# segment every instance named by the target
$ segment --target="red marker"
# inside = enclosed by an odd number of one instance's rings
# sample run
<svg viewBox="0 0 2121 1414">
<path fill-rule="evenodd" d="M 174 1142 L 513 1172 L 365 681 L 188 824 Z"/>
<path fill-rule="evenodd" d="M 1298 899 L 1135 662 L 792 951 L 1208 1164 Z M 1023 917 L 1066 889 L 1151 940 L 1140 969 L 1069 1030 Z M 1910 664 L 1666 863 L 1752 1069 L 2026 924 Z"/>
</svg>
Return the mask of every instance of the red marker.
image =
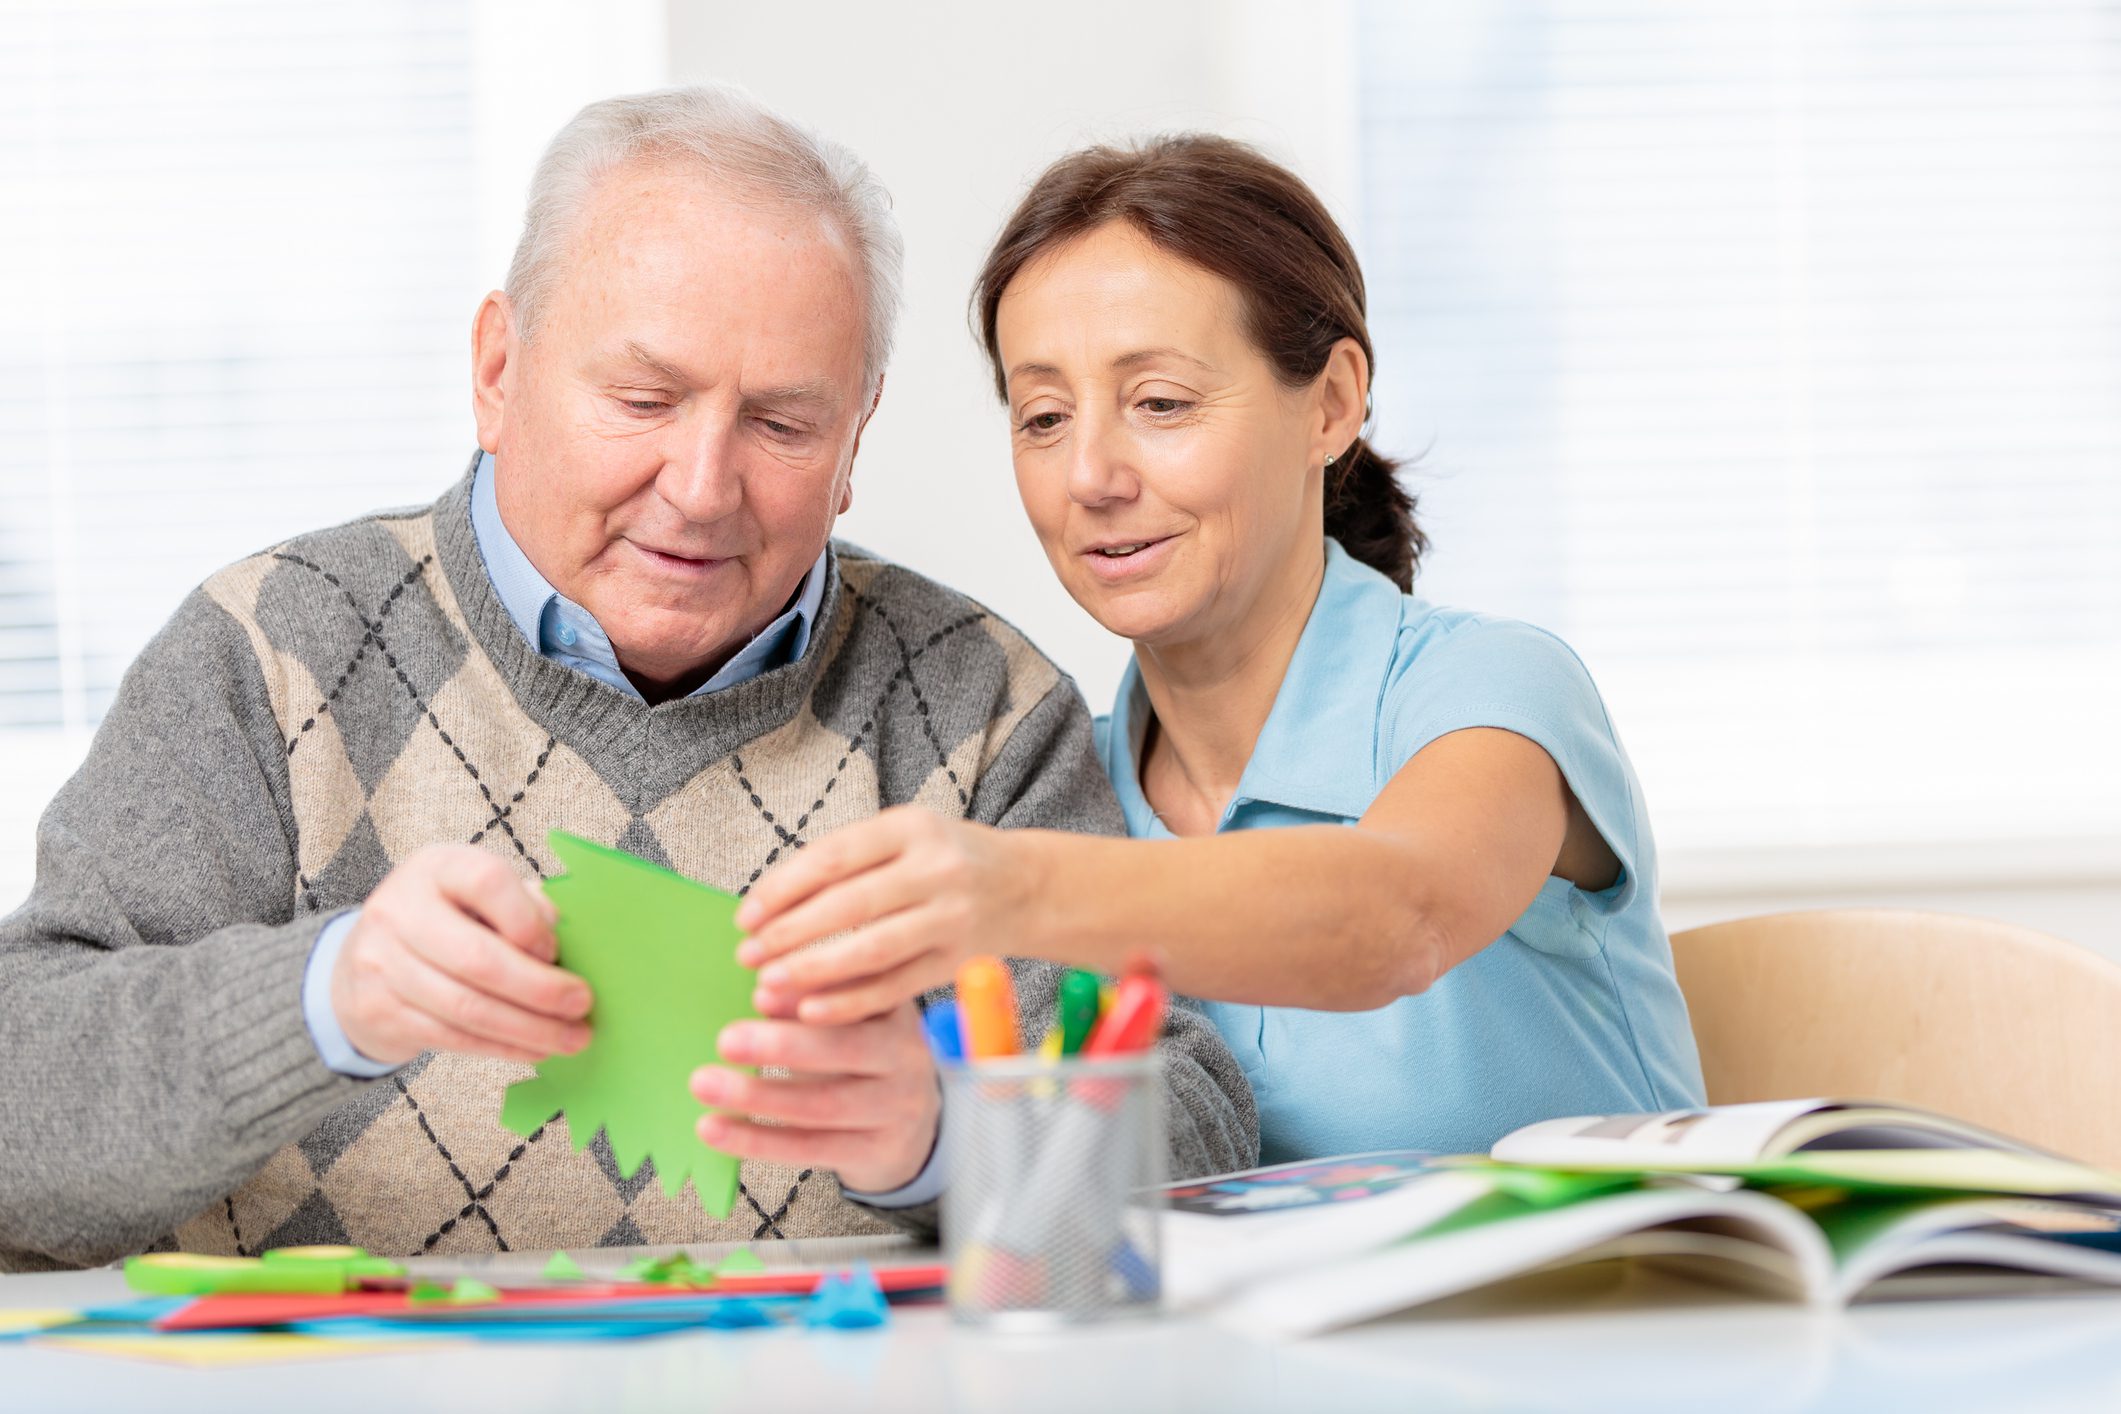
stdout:
<svg viewBox="0 0 2121 1414">
<path fill-rule="evenodd" d="M 1167 991 L 1153 975 L 1136 971 L 1124 977 L 1119 983 L 1112 1005 L 1100 1019 L 1081 1053 L 1084 1057 L 1108 1057 L 1145 1051 L 1153 1044 L 1159 1034 L 1168 999 Z"/>
</svg>

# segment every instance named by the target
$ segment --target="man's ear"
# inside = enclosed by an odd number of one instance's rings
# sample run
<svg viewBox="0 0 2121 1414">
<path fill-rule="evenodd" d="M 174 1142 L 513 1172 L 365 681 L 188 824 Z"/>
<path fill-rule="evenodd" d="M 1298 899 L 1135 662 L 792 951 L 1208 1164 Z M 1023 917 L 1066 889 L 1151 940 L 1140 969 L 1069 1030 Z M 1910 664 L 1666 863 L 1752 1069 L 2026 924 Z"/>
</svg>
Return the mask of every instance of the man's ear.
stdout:
<svg viewBox="0 0 2121 1414">
<path fill-rule="evenodd" d="M 844 486 L 840 503 L 835 514 L 843 515 L 850 509 L 852 502 L 852 475 L 854 461 L 858 455 L 862 435 L 881 402 L 884 380 L 880 375 L 869 407 L 864 413 L 856 430 L 853 446 L 850 451 L 848 477 Z"/>
<path fill-rule="evenodd" d="M 493 290 L 482 301 L 475 317 L 472 341 L 474 409 L 479 444 L 488 453 L 499 453 L 504 420 L 505 400 L 518 345 L 513 307 L 505 293 Z"/>
</svg>

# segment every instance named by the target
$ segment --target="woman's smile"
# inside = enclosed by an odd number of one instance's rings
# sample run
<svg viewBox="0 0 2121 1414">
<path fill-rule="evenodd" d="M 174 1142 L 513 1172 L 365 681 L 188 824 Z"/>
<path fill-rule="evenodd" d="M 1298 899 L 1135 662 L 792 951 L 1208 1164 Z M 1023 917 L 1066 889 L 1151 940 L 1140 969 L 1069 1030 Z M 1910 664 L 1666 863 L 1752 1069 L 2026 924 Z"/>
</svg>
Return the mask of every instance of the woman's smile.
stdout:
<svg viewBox="0 0 2121 1414">
<path fill-rule="evenodd" d="M 1171 535 L 1156 538 L 1127 540 L 1108 537 L 1087 548 L 1078 557 L 1095 577 L 1107 584 L 1131 582 L 1155 573 L 1171 559 L 1178 536 Z"/>
</svg>

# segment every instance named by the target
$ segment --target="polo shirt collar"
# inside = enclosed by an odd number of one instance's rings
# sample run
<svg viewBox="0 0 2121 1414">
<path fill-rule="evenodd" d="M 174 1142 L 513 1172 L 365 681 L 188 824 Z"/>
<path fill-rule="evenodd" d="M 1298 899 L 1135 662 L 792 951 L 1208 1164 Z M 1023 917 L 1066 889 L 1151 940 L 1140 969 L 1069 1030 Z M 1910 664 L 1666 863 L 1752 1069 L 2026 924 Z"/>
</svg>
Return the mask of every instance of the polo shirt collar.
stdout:
<svg viewBox="0 0 2121 1414">
<path fill-rule="evenodd" d="M 1269 804 L 1320 815 L 1356 819 L 1370 807 L 1381 785 L 1376 772 L 1380 708 L 1403 610 L 1404 597 L 1391 579 L 1352 558 L 1329 536 L 1323 581 L 1275 700 L 1222 823 L 1249 804 Z M 1129 820 L 1154 819 L 1139 782 L 1141 746 L 1151 708 L 1136 663 L 1130 660 L 1122 679 L 1110 725 L 1111 741 L 1125 751 L 1127 770 L 1115 774 L 1115 786 Z"/>
</svg>

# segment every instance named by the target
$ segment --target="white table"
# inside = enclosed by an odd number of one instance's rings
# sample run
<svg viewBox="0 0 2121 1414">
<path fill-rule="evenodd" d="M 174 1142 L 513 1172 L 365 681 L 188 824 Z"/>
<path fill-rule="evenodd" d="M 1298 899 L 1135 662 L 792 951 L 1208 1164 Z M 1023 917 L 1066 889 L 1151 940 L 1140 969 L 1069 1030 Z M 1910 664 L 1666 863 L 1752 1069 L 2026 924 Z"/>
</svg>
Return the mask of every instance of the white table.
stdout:
<svg viewBox="0 0 2121 1414">
<path fill-rule="evenodd" d="M 0 1342 L 0 1411 L 151 1410 L 158 1414 L 255 1409 L 355 1412 L 462 1411 L 899 1410 L 1114 1414 L 1129 1410 L 1595 1410 L 1782 1411 L 2121 1410 L 2121 1295 L 2071 1293 L 1973 1301 L 1894 1302 L 1835 1313 L 1761 1302 L 1649 1273 L 1602 1267 L 1301 1343 L 1260 1345 L 1199 1319 L 1162 1319 L 1039 1337 L 1003 1337 L 957 1328 L 940 1308 L 898 1309 L 884 1332 L 702 1331 L 622 1342 L 457 1344 L 230 1370 L 186 1369 Z M 125 1298 L 119 1274 L 106 1271 L 0 1277 L 0 1307 L 71 1306 Z M 594 1275 L 614 1269 L 627 1253 L 577 1254 Z M 497 1259 L 495 1274 L 536 1269 L 542 1255 Z M 773 1264 L 779 1243 L 754 1247 Z"/>
</svg>

